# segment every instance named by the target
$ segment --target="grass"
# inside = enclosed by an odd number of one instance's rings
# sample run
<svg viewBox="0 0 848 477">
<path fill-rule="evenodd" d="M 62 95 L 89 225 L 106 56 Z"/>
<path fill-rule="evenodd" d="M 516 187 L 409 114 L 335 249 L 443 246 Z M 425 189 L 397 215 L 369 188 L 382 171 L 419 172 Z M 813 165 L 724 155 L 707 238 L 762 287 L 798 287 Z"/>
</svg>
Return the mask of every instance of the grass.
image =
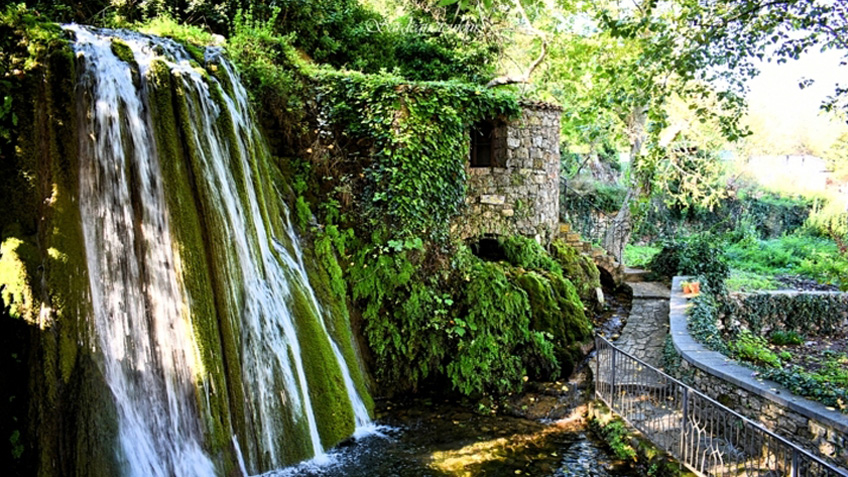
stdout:
<svg viewBox="0 0 848 477">
<path fill-rule="evenodd" d="M 645 267 L 652 260 L 655 255 L 661 251 L 661 247 L 649 245 L 633 245 L 629 244 L 625 246 L 624 255 L 624 262 L 627 266 L 634 267 Z"/>
<path fill-rule="evenodd" d="M 839 252 L 833 241 L 829 238 L 819 237 L 803 232 L 798 232 L 793 234 L 769 240 L 746 239 L 730 245 L 726 251 L 731 269 L 737 270 L 736 283 L 744 285 L 746 280 L 752 281 L 754 276 L 771 277 L 782 274 L 799 275 L 814 279 L 821 283 L 840 284 L 848 282 L 848 261 Z"/>
<path fill-rule="evenodd" d="M 756 273 L 737 269 L 731 269 L 730 276 L 726 279 L 725 284 L 729 291 L 738 291 L 747 292 L 761 290 L 775 290 L 780 288 L 779 283 L 774 278 Z"/>
</svg>

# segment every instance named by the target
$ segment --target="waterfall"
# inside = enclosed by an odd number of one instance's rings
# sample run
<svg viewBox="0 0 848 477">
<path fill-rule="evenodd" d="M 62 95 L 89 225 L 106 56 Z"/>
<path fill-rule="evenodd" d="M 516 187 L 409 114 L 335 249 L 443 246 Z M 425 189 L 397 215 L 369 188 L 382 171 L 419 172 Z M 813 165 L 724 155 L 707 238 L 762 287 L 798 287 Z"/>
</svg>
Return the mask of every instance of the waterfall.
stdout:
<svg viewBox="0 0 848 477">
<path fill-rule="evenodd" d="M 80 145 L 80 206 L 97 343 L 103 354 L 104 374 L 118 409 L 118 455 L 127 475 L 215 475 L 221 466 L 210 456 L 208 438 L 209 386 L 203 382 L 204 364 L 200 354 L 187 278 L 174 235 L 162 170 L 150 106 L 150 73 L 155 62 L 165 62 L 185 101 L 182 142 L 192 155 L 193 181 L 211 205 L 203 210 L 204 221 L 221 226 L 215 233 L 217 252 L 212 258 L 225 271 L 222 302 L 233 304 L 238 357 L 227 356 L 229 366 L 239 366 L 242 383 L 227 382 L 244 389 L 244 403 L 230 402 L 233 412 L 244 412 L 247 421 L 239 442 L 233 430 L 226 430 L 238 455 L 238 466 L 254 472 L 285 465 L 288 427 L 304 428 L 310 454 L 320 457 L 324 452 L 306 366 L 294 306 L 304 300 L 308 312 L 315 315 L 323 335 L 315 338 L 332 349 L 331 369 L 338 367 L 358 433 L 370 425 L 367 409 L 357 391 L 344 355 L 328 331 L 324 312 L 309 282 L 300 245 L 283 204 L 275 218 L 268 195 L 278 194 L 261 175 L 259 162 L 270 156 L 251 115 L 246 92 L 229 63 L 211 48 L 205 54 L 215 65 L 215 76 L 205 72 L 179 44 L 169 40 L 131 32 L 68 25 L 81 69 L 79 76 L 81 127 L 85 128 Z M 114 38 L 129 46 L 136 64 L 130 65 L 114 53 Z"/>
</svg>

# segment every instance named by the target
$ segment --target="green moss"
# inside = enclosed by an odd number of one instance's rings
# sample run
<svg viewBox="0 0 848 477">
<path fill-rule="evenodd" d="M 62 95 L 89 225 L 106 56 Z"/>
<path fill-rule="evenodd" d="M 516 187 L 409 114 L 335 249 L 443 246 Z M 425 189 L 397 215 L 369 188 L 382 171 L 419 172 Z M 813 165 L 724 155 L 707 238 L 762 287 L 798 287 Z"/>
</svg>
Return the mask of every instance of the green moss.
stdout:
<svg viewBox="0 0 848 477">
<path fill-rule="evenodd" d="M 111 393 L 99 368 L 90 353 L 83 353 L 76 366 L 77 370 L 70 385 L 68 412 L 71 417 L 67 437 L 70 447 L 68 454 L 73 465 L 72 475 L 119 475 L 123 473 L 115 451 L 117 447 L 118 423 L 117 411 Z"/>
<path fill-rule="evenodd" d="M 588 303 L 592 303 L 596 300 L 595 295 L 595 289 L 601 287 L 599 270 L 591 258 L 579 253 L 572 247 L 563 241 L 559 240 L 555 240 L 550 246 L 551 254 L 554 259 L 562 269 L 563 275 L 571 280 L 578 288 L 578 293 L 581 299 Z"/>
<path fill-rule="evenodd" d="M 504 251 L 507 261 L 518 267 L 539 269 L 554 272 L 561 272 L 560 267 L 545 250 L 535 240 L 522 236 L 515 235 L 506 237 L 500 239 L 500 243 Z"/>
<path fill-rule="evenodd" d="M 181 269 L 182 280 L 191 299 L 192 328 L 204 374 L 197 376 L 199 405 L 203 409 L 209 434 L 208 442 L 214 452 L 230 448 L 231 421 L 229 388 L 233 382 L 236 387 L 241 381 L 230 381 L 226 378 L 241 378 L 237 371 L 228 372 L 227 360 L 237 359 L 235 355 L 225 353 L 215 300 L 210 267 L 205 245 L 209 239 L 220 240 L 209 236 L 203 228 L 198 211 L 203 211 L 195 192 L 196 184 L 192 181 L 191 166 L 183 147 L 174 106 L 170 73 L 164 63 L 156 62 L 151 69 L 151 111 L 162 173 L 170 218 L 172 239 Z"/>
<path fill-rule="evenodd" d="M 114 37 L 111 41 L 111 50 L 116 57 L 121 60 L 133 66 L 137 67 L 133 51 L 125 42 Z"/>
<path fill-rule="evenodd" d="M 191 57 L 200 65 L 205 64 L 205 49 L 197 46 L 189 42 L 183 42 L 182 44 L 188 52 Z"/>
<path fill-rule="evenodd" d="M 354 430 L 354 419 L 351 405 L 343 378 L 330 344 L 321 326 L 317 312 L 311 305 L 305 291 L 296 286 L 292 290 L 292 302 L 293 314 L 296 320 L 297 336 L 301 351 L 313 409 L 317 420 L 318 429 L 322 444 L 326 448 L 334 446 L 352 434 Z"/>
<path fill-rule="evenodd" d="M 527 294 L 531 310 L 531 328 L 537 331 L 549 333 L 552 337 L 558 362 L 565 373 L 570 373 L 579 358 L 579 345 L 591 336 L 591 326 L 585 315 L 582 304 L 572 283 L 556 273 L 546 272 L 539 273 L 531 271 L 517 275 L 516 282 Z"/>
<path fill-rule="evenodd" d="M 373 413 L 374 404 L 366 385 L 364 367 L 355 348 L 347 301 L 347 286 L 333 246 L 334 236 L 337 242 L 340 234 L 335 226 L 326 226 L 325 231 L 313 243 L 313 247 L 304 248 L 306 268 L 317 298 L 324 307 L 323 317 L 329 333 L 342 352 L 359 395 L 368 409 L 369 413 Z M 344 253 L 343 249 L 338 253 Z"/>
<path fill-rule="evenodd" d="M 15 237 L 9 237 L 0 246 L 0 296 L 3 302 L 9 309 L 12 318 L 23 319 L 32 323 L 37 323 L 38 307 L 34 300 L 31 283 L 32 277 L 26 266 L 26 262 L 33 263 L 38 252 L 32 246 Z M 30 259 L 22 258 L 22 255 Z"/>
</svg>

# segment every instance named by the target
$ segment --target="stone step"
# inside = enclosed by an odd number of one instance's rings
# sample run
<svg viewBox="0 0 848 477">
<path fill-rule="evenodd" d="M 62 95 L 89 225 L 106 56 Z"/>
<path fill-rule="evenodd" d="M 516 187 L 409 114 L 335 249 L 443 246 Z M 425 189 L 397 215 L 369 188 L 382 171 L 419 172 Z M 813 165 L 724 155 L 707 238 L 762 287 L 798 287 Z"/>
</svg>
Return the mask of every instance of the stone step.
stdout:
<svg viewBox="0 0 848 477">
<path fill-rule="evenodd" d="M 591 255 L 593 258 L 605 255 L 606 254 L 606 250 L 601 247 L 597 246 L 594 246 L 590 251 Z"/>
<path fill-rule="evenodd" d="M 569 232 L 565 234 L 565 240 L 569 242 L 581 242 L 582 240 L 580 234 L 572 232 Z"/>
<path fill-rule="evenodd" d="M 670 296 L 670 291 L 669 287 L 662 283 L 656 282 L 638 282 L 630 284 L 633 294 L 633 299 L 651 299 L 668 300 Z"/>
<path fill-rule="evenodd" d="M 647 277 L 650 272 L 646 270 L 639 269 L 627 267 L 625 270 L 625 282 L 630 283 L 639 283 L 647 281 Z"/>
<path fill-rule="evenodd" d="M 570 224 L 566 223 L 560 223 L 559 226 L 559 230 L 560 234 L 566 234 L 570 232 L 571 228 Z"/>
</svg>

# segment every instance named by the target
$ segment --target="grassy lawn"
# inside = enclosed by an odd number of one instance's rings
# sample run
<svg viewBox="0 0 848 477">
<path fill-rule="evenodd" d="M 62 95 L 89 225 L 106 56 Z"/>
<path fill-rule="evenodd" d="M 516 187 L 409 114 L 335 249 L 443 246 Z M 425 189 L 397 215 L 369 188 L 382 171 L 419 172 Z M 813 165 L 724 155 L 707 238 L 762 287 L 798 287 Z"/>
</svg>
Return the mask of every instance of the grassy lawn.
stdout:
<svg viewBox="0 0 848 477">
<path fill-rule="evenodd" d="M 839 251 L 835 243 L 829 238 L 814 235 L 802 231 L 772 239 L 760 239 L 749 237 L 734 242 L 732 235 L 717 236 L 716 241 L 723 244 L 719 249 L 723 251 L 731 273 L 725 283 L 730 291 L 748 291 L 786 289 L 816 289 L 815 284 L 832 285 L 839 288 L 848 287 L 848 260 Z M 627 244 L 624 253 L 624 261 L 627 266 L 641 268 L 650 268 L 650 262 L 661 250 L 661 245 L 635 245 Z"/>
<path fill-rule="evenodd" d="M 624 262 L 627 266 L 637 268 L 645 267 L 662 248 L 658 246 L 646 245 L 637 245 L 627 244 L 624 251 Z"/>
</svg>

